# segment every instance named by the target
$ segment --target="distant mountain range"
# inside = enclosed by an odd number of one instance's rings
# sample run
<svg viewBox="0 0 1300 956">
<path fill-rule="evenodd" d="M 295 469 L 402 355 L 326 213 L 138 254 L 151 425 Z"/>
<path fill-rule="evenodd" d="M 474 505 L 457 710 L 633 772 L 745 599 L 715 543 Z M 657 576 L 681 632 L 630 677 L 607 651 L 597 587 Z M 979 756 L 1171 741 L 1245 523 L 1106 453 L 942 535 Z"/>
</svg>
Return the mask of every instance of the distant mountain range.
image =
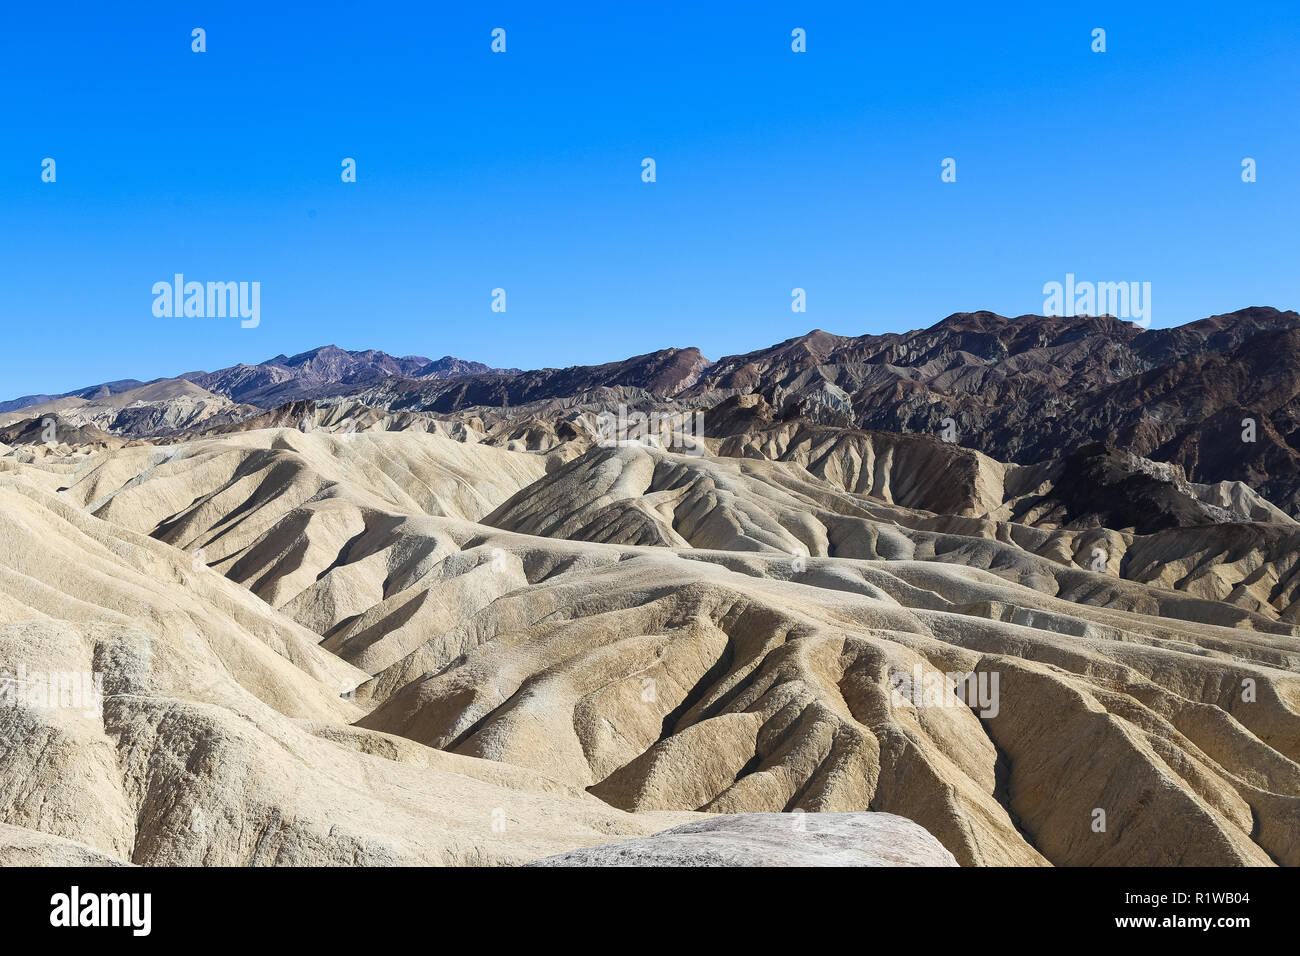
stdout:
<svg viewBox="0 0 1300 956">
<path fill-rule="evenodd" d="M 378 350 L 348 351 L 328 344 L 293 356 L 278 355 L 255 365 L 241 364 L 212 372 L 194 371 L 175 376 L 235 402 L 267 408 L 298 399 L 331 397 L 348 393 L 393 376 L 417 380 L 432 380 L 472 374 L 512 375 L 521 373 L 519 369 L 496 369 L 483 364 L 447 356 L 434 361 L 422 356 L 395 357 Z M 0 403 L 0 414 L 70 398 L 103 398 L 169 379 L 159 379 L 146 383 L 132 378 L 95 385 L 65 393 L 30 395 Z"/>
<path fill-rule="evenodd" d="M 105 398 L 114 394 L 138 388 L 146 384 L 138 380 L 128 379 L 93 386 L 60 394 L 43 394 L 23 396 L 12 400 L 0 402 L 0 414 L 44 404 L 67 398 Z"/>
<path fill-rule="evenodd" d="M 439 379 L 468 374 L 519 374 L 519 369 L 495 369 L 478 362 L 469 362 L 449 356 L 435 361 L 421 356 L 395 357 L 379 350 L 349 351 L 328 344 L 291 357 L 280 355 L 256 365 L 239 365 L 214 372 L 190 372 L 180 377 L 234 401 L 268 408 L 297 399 L 334 397 L 394 377 L 416 380 Z"/>
<path fill-rule="evenodd" d="M 1194 481 L 1243 480 L 1292 513 L 1300 509 L 1300 314 L 1256 306 L 1170 329 L 1146 330 L 1111 317 L 1004 317 L 989 312 L 957 313 L 922 331 L 844 337 L 816 330 L 763 349 L 710 361 L 694 348 L 670 348 L 601 365 L 521 371 L 453 358 L 395 357 L 378 350 L 347 351 L 332 345 L 212 372 L 191 372 L 166 381 L 189 383 L 183 411 L 131 408 L 144 383 L 128 380 L 106 383 L 59 396 L 35 395 L 0 404 L 1 425 L 48 411 L 81 410 L 80 421 L 124 436 L 223 426 L 293 402 L 350 398 L 376 409 L 455 416 L 492 408 L 553 417 L 559 408 L 623 401 L 660 403 L 680 408 L 709 409 L 738 394 L 760 394 L 774 421 L 798 419 L 845 428 L 940 434 L 1003 461 L 1028 463 L 1061 456 L 1087 443 L 1101 442 L 1149 459 L 1178 463 Z M 141 398 L 148 406 L 167 400 L 155 381 Z"/>
</svg>

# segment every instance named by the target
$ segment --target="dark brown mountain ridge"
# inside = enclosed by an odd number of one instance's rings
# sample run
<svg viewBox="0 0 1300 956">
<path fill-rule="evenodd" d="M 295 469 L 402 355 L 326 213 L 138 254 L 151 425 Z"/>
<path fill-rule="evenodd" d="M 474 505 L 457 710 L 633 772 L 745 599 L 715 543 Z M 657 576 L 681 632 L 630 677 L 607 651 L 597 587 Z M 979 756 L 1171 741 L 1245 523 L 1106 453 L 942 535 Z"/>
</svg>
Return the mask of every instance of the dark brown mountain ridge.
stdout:
<svg viewBox="0 0 1300 956">
<path fill-rule="evenodd" d="M 1300 510 L 1300 314 L 1255 306 L 1167 329 L 1145 330 L 1110 316 L 1003 316 L 987 311 L 956 313 L 923 330 L 844 337 L 817 329 L 769 347 L 710 361 L 694 348 L 670 348 L 600 365 L 530 370 L 498 369 L 454 358 L 395 357 L 376 350 L 348 351 L 332 346 L 212 372 L 192 372 L 179 377 L 224 398 L 268 411 L 293 402 L 352 400 L 381 411 L 505 420 L 523 413 L 544 421 L 611 404 L 708 411 L 736 394 L 761 394 L 777 420 L 799 419 L 842 428 L 941 435 L 1002 461 L 1025 464 L 1062 457 L 1081 446 L 1098 442 L 1142 457 L 1178 464 L 1192 482 L 1244 481 L 1292 514 Z M 68 394 L 111 395 L 125 383 L 111 383 Z"/>
</svg>

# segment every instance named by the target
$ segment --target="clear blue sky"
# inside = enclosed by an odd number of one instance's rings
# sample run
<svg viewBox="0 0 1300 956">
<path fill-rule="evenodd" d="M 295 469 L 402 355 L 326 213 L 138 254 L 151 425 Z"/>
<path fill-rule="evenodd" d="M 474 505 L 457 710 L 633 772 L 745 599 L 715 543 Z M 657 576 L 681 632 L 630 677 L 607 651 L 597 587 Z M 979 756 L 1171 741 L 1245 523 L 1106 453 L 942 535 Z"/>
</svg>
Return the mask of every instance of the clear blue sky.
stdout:
<svg viewBox="0 0 1300 956">
<path fill-rule="evenodd" d="M 672 345 L 697 345 L 711 358 L 761 347 L 817 327 L 846 335 L 923 327 L 954 311 L 1040 312 L 1048 280 L 1151 281 L 1156 328 L 1250 305 L 1300 306 L 1300 56 L 1300 10 L 1292 3 L 1020 3 L 989 13 L 987 4 L 670 4 L 231 3 L 9 4 L 0 34 L 0 280 L 5 326 L 0 398 L 256 361 L 328 343 L 528 367 L 597 363 Z M 179 271 L 189 279 L 260 281 L 261 327 L 246 330 L 230 319 L 154 319 L 150 286 Z M 940 183 L 940 160 L 957 158 L 958 182 Z M 507 54 L 489 52 L 492 28 L 507 29 Z M 808 312 L 790 312 L 790 289 L 807 289 Z M 358 160 L 358 183 L 340 182 L 342 158 Z M 1256 158 L 1259 182 L 1241 183 L 1241 159 Z M 206 28 L 208 52 L 191 53 L 191 28 Z M 807 30 L 808 53 L 790 52 L 792 28 Z M 508 312 L 490 312 L 492 288 L 507 289 Z M 1090 52 L 1092 28 L 1107 29 L 1107 53 Z M 41 159 L 56 158 L 57 183 L 40 182 Z M 644 156 L 657 159 L 657 183 L 640 181 Z"/>
</svg>

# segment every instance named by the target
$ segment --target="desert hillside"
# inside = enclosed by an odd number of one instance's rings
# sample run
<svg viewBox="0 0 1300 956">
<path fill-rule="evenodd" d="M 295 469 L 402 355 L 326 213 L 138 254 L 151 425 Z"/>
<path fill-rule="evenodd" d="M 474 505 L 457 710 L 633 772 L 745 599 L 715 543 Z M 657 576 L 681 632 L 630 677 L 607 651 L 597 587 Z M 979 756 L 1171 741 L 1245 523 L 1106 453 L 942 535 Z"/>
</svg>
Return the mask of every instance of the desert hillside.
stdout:
<svg viewBox="0 0 1300 956">
<path fill-rule="evenodd" d="M 952 317 L 924 334 L 846 339 L 819 333 L 716 363 L 677 348 L 606 366 L 534 372 L 337 349 L 146 384 L 124 382 L 6 409 L 0 434 L 0 862 L 152 865 L 625 864 L 1300 866 L 1300 534 L 1289 448 L 1290 374 L 1274 368 L 1271 390 L 1213 374 L 1216 361 L 1255 362 L 1297 330 L 1295 314 L 1256 310 L 1154 334 L 1100 319 L 1012 321 L 982 313 Z M 608 435 L 606 416 L 624 405 L 703 432 L 654 440 Z M 1211 452 L 1216 420 L 1257 414 L 1262 458 Z M 1212 374 L 1220 390 L 1175 419 L 1151 411 Z"/>
</svg>

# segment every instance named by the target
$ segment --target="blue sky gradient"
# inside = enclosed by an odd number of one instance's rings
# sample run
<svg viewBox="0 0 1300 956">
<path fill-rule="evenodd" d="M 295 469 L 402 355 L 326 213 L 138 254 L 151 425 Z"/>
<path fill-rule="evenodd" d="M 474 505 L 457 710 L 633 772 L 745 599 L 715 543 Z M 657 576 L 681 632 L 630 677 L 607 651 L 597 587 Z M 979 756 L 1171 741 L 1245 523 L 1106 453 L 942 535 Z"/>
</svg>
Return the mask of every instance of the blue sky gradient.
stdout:
<svg viewBox="0 0 1300 956">
<path fill-rule="evenodd" d="M 1074 272 L 1081 281 L 1151 281 L 1155 328 L 1251 305 L 1300 306 L 1296 232 L 1300 178 L 1300 9 L 1293 3 L 1119 3 L 878 5 L 757 3 L 719 5 L 493 4 L 476 10 L 425 3 L 14 5 L 0 34 L 0 277 L 5 329 L 0 398 L 252 362 L 325 344 L 528 367 L 592 364 L 669 346 L 698 346 L 711 358 L 764 346 L 817 327 L 845 335 L 922 328 L 955 311 L 1040 312 L 1043 284 Z M 196 280 L 261 282 L 261 326 L 243 330 L 237 319 L 155 319 L 150 287 L 179 271 Z M 507 29 L 507 54 L 489 52 L 492 28 Z M 340 182 L 342 158 L 358 160 L 358 183 Z M 791 313 L 790 289 L 806 288 L 808 312 Z M 942 158 L 957 158 L 958 182 L 940 182 Z M 808 53 L 790 52 L 792 28 L 807 30 Z M 492 288 L 507 289 L 508 312 L 490 312 Z M 1107 29 L 1107 53 L 1090 52 L 1092 28 Z M 58 182 L 41 183 L 41 159 L 56 158 Z M 1241 182 L 1241 160 L 1257 159 L 1258 183 Z M 194 26 L 207 29 L 207 53 L 190 52 Z M 641 182 L 641 159 L 656 158 L 658 182 Z"/>
</svg>

